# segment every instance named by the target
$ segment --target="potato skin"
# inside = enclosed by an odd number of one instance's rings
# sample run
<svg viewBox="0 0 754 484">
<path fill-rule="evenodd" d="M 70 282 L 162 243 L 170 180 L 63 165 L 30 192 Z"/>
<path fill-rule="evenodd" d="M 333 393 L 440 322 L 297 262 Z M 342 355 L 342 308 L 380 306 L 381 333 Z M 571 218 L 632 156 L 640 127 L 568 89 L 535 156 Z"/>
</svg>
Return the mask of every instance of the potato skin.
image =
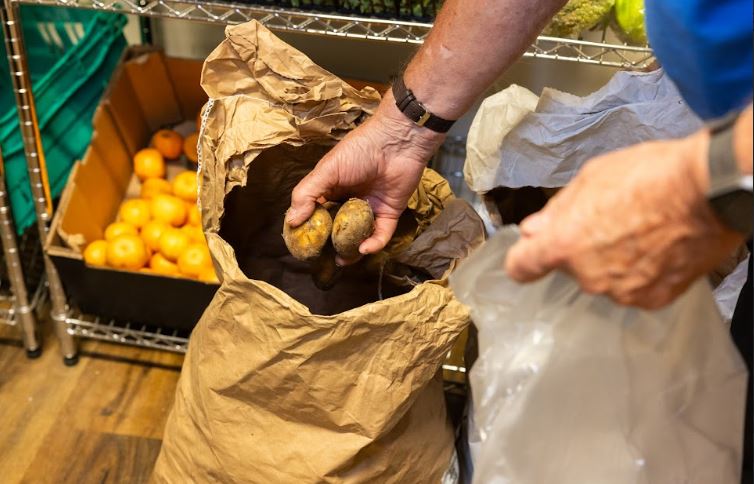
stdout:
<svg viewBox="0 0 754 484">
<path fill-rule="evenodd" d="M 348 201 L 342 205 L 334 219 L 332 233 L 332 241 L 336 251 L 340 256 L 346 259 L 352 259 L 359 256 L 359 247 L 363 241 L 370 237 L 374 230 L 374 215 L 368 202 L 364 200 L 355 198 Z"/>
<path fill-rule="evenodd" d="M 284 222 L 283 233 L 283 237 L 286 245 L 290 253 L 297 259 L 303 261 L 310 261 L 316 259 L 321 253 L 331 234 L 333 223 L 332 218 L 326 209 L 318 205 L 310 218 L 299 227 L 293 228 Z"/>
<path fill-rule="evenodd" d="M 310 262 L 311 274 L 313 282 L 318 289 L 325 291 L 332 289 L 338 281 L 342 273 L 342 268 L 338 267 L 335 260 L 335 251 L 331 244 L 327 244 L 324 248 L 321 255 L 315 260 Z"/>
</svg>

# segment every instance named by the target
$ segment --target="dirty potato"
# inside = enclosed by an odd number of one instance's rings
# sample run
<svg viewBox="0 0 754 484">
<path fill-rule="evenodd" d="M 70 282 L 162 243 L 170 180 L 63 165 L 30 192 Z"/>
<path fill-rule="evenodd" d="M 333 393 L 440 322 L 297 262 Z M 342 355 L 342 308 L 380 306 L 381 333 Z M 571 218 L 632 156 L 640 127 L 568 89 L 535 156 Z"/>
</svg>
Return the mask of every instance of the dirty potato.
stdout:
<svg viewBox="0 0 754 484">
<path fill-rule="evenodd" d="M 351 199 L 342 205 L 333 221 L 332 240 L 334 246 L 338 254 L 345 259 L 353 259 L 359 255 L 359 247 L 361 243 L 372 235 L 374 228 L 374 215 L 368 202 L 361 199 Z"/>
<path fill-rule="evenodd" d="M 289 251 L 297 260 L 308 261 L 316 259 L 321 253 L 323 248 L 327 242 L 332 230 L 333 223 L 332 218 L 326 209 L 318 205 L 311 217 L 299 227 L 293 228 L 284 222 L 283 233 L 283 237 L 286 245 Z"/>
<path fill-rule="evenodd" d="M 312 280 L 317 288 L 324 291 L 332 289 L 340 278 L 342 272 L 342 268 L 338 267 L 335 260 L 335 251 L 331 244 L 327 244 L 318 258 L 310 263 Z"/>
</svg>

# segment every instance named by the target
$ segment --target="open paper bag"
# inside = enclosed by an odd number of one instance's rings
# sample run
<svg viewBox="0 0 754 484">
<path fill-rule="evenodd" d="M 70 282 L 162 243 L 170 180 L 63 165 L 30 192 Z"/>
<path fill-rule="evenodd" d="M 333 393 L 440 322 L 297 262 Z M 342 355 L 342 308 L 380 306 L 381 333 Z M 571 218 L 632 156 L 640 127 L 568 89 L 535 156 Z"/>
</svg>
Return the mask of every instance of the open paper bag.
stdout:
<svg viewBox="0 0 754 484">
<path fill-rule="evenodd" d="M 340 282 L 330 291 L 319 291 L 311 281 L 308 265 L 290 257 L 280 234 L 293 187 L 336 142 L 373 112 L 380 98 L 370 87 L 358 91 L 318 66 L 255 22 L 228 28 L 225 41 L 207 58 L 201 84 L 209 96 L 200 141 L 201 207 L 206 237 L 223 284 L 193 333 L 154 477 L 157 482 L 224 482 L 295 483 L 318 482 L 439 482 L 452 476 L 453 434 L 447 419 L 438 369 L 459 333 L 469 324 L 469 315 L 447 287 L 447 273 L 484 238 L 482 222 L 465 202 L 454 199 L 444 179 L 428 170 L 399 224 L 398 232 L 387 250 L 346 270 Z"/>
</svg>

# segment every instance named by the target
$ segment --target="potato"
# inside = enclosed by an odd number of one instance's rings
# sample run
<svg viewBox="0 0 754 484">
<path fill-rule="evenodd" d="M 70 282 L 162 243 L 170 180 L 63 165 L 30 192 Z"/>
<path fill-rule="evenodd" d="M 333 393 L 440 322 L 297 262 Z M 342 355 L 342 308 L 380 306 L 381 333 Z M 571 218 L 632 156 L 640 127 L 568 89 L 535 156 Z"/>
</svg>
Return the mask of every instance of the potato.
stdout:
<svg viewBox="0 0 754 484">
<path fill-rule="evenodd" d="M 293 228 L 284 222 L 283 233 L 283 237 L 286 245 L 289 251 L 297 260 L 308 261 L 316 259 L 321 253 L 323 248 L 327 242 L 331 233 L 333 224 L 332 218 L 326 209 L 318 205 L 314 212 L 308 220 L 298 227 Z"/>
<path fill-rule="evenodd" d="M 342 268 L 337 265 L 335 259 L 335 251 L 331 244 L 327 244 L 319 257 L 310 263 L 311 273 L 312 280 L 317 288 L 324 291 L 332 289 L 339 279 L 342 273 Z"/>
<path fill-rule="evenodd" d="M 368 202 L 361 199 L 351 199 L 342 205 L 334 219 L 332 233 L 332 241 L 335 249 L 340 256 L 346 259 L 352 259 L 359 256 L 359 247 L 363 241 L 370 237 L 374 230 L 374 215 Z"/>
</svg>

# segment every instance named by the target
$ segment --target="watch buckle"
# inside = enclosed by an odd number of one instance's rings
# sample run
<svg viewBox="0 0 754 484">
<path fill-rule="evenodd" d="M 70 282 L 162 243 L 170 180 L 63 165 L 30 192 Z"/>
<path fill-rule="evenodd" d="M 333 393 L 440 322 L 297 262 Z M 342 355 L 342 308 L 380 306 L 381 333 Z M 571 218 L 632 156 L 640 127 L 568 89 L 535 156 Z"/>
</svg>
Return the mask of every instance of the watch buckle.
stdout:
<svg viewBox="0 0 754 484">
<path fill-rule="evenodd" d="M 425 127 L 424 126 L 429 120 L 431 116 L 430 112 L 425 110 L 425 112 L 419 119 L 419 120 L 415 123 L 421 127 Z"/>
</svg>

